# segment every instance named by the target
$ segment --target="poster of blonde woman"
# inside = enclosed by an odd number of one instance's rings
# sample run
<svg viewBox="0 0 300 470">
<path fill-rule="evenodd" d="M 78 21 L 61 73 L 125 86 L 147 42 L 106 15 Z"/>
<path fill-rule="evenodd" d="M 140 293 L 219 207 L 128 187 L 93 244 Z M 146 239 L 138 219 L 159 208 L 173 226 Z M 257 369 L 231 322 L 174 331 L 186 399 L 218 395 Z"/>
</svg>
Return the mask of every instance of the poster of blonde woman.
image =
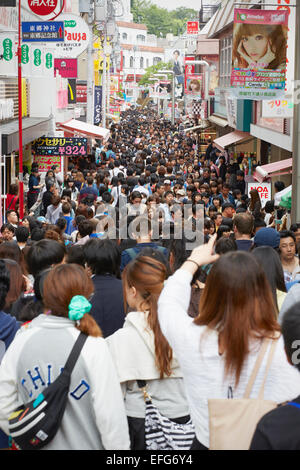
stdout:
<svg viewBox="0 0 300 470">
<path fill-rule="evenodd" d="M 287 56 L 288 14 L 287 10 L 272 11 L 274 10 L 255 10 L 235 9 L 232 54 L 232 64 L 231 85 L 234 95 L 241 99 L 268 99 L 281 96 L 285 93 L 286 78 Z"/>
</svg>

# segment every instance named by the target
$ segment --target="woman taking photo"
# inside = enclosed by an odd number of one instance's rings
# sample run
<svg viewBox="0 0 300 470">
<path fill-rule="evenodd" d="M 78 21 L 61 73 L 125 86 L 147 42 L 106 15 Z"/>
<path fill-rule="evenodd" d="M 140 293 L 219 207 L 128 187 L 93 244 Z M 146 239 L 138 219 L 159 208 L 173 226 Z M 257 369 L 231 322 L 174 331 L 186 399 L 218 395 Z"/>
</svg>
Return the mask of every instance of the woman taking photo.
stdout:
<svg viewBox="0 0 300 470">
<path fill-rule="evenodd" d="M 124 300 L 128 305 L 131 311 L 127 315 L 123 328 L 107 338 L 109 348 L 117 368 L 125 399 L 125 405 L 128 418 L 132 450 L 141 450 L 146 449 L 145 436 L 145 405 L 143 395 L 137 384 L 137 380 L 145 380 L 147 384 L 147 390 L 151 397 L 154 404 L 163 415 L 179 423 L 187 423 L 189 419 L 189 412 L 185 394 L 181 371 L 171 349 L 160 328 L 157 316 L 157 302 L 167 275 L 167 268 L 163 263 L 152 257 L 140 255 L 126 266 L 123 272 L 123 278 Z"/>
<path fill-rule="evenodd" d="M 73 264 L 65 264 L 54 267 L 46 277 L 43 286 L 43 301 L 45 308 L 45 313 L 38 316 L 18 333 L 3 359 L 0 370 L 0 426 L 8 435 L 8 419 L 14 409 L 20 404 L 33 400 L 51 383 L 57 378 L 80 332 L 88 336 L 71 376 L 70 392 L 60 427 L 56 435 L 43 449 L 48 450 L 80 450 L 129 449 L 128 429 L 120 385 L 105 341 L 101 336 L 101 331 L 89 313 L 91 306 L 88 300 L 93 293 L 93 283 L 81 266 Z"/>
<path fill-rule="evenodd" d="M 161 331 L 168 341 L 178 359 L 183 375 L 192 419 L 196 430 L 197 444 L 192 448 L 202 450 L 209 448 L 210 440 L 208 399 L 228 399 L 229 391 L 233 398 L 243 398 L 248 383 L 256 362 L 264 338 L 269 339 L 271 344 L 281 330 L 275 318 L 276 307 L 265 274 L 251 253 L 235 251 L 218 257 L 214 252 L 214 243 L 217 236 L 213 236 L 207 244 L 197 247 L 178 271 L 167 280 L 158 302 L 158 315 Z M 275 352 L 264 387 L 264 399 L 273 401 L 279 404 L 299 395 L 300 383 L 299 373 L 287 361 L 281 336 L 276 342 Z M 200 299 L 199 314 L 195 319 L 190 318 L 187 313 L 189 306 L 192 279 L 199 266 L 214 263 L 209 273 Z M 250 398 L 257 398 L 262 384 L 270 345 L 254 382 Z"/>
</svg>

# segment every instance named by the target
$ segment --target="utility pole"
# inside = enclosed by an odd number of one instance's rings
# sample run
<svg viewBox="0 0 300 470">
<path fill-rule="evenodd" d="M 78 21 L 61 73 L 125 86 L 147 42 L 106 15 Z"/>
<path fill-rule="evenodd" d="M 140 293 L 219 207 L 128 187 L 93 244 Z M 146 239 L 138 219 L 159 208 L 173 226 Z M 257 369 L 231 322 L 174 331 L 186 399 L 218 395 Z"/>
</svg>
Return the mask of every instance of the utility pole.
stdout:
<svg viewBox="0 0 300 470">
<path fill-rule="evenodd" d="M 293 132 L 293 156 L 292 179 L 292 199 L 291 222 L 296 223 L 300 222 L 300 146 L 300 89 L 296 95 L 296 89 L 294 89 L 294 109 Z M 294 88 L 299 87 L 300 85 L 300 60 L 299 56 L 300 46 L 300 6 L 299 2 L 295 2 L 296 13 L 295 44 L 295 75 Z"/>
<path fill-rule="evenodd" d="M 95 1 L 90 0 L 89 5 L 88 19 L 88 23 L 90 35 L 90 39 L 88 44 L 87 53 L 87 123 L 94 124 L 94 76 L 93 69 L 94 71 L 93 56 L 93 34 L 94 10 L 93 6 Z"/>
</svg>

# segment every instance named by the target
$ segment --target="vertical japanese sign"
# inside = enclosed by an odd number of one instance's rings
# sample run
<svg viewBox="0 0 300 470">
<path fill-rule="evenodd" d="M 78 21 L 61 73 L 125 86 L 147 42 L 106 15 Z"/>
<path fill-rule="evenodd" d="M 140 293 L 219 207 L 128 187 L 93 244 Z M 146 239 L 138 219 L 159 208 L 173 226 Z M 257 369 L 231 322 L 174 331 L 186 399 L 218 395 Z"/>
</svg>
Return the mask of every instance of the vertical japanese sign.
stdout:
<svg viewBox="0 0 300 470">
<path fill-rule="evenodd" d="M 95 84 L 94 89 L 94 125 L 100 125 L 102 118 L 102 86 L 96 86 Z"/>
<path fill-rule="evenodd" d="M 234 16 L 233 44 L 232 53 L 232 66 L 231 85 L 234 95 L 240 99 L 267 100 L 284 95 L 286 83 L 287 53 L 288 18 L 288 11 L 284 10 L 255 10 L 235 9 Z"/>
</svg>

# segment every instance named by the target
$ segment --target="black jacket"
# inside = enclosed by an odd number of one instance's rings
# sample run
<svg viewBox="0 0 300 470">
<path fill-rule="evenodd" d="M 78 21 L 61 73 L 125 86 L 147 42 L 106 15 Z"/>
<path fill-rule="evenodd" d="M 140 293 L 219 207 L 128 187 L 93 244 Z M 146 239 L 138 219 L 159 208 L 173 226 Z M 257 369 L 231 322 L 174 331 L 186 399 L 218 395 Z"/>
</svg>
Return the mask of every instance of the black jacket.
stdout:
<svg viewBox="0 0 300 470">
<path fill-rule="evenodd" d="M 92 279 L 95 287 L 95 291 L 91 301 L 92 307 L 90 313 L 96 321 L 102 331 L 103 337 L 108 337 L 123 326 L 125 318 L 123 299 L 122 281 L 111 275 L 95 275 Z"/>
</svg>

